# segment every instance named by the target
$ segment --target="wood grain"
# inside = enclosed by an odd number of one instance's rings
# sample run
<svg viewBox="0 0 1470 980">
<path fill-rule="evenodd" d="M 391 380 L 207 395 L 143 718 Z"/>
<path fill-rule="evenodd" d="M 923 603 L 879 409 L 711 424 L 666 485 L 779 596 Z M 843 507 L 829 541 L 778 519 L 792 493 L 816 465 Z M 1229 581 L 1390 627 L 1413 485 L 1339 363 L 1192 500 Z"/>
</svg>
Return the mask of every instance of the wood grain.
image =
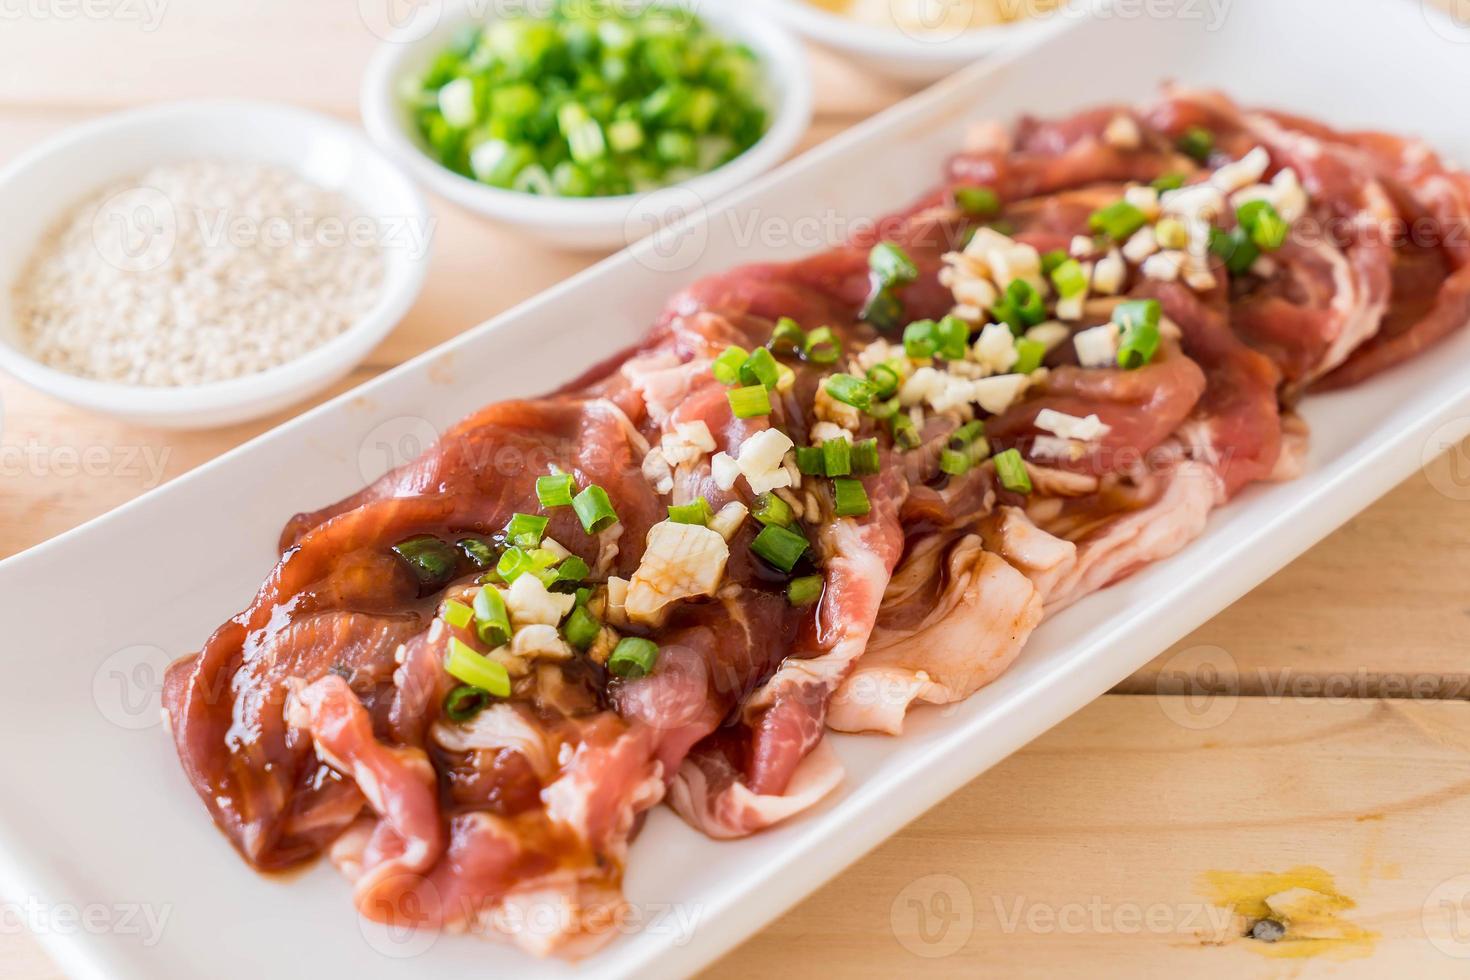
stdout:
<svg viewBox="0 0 1470 980">
<path fill-rule="evenodd" d="M 1121 976 L 1464 976 L 1467 968 L 1424 939 L 1422 908 L 1434 885 L 1470 867 L 1465 838 L 1470 705 L 1449 699 L 1470 697 L 1465 637 L 1470 613 L 1470 472 L 1460 454 L 1432 465 L 1098 702 L 942 804 L 711 970 L 710 976 Z M 355 120 L 358 79 L 377 40 L 347 2 L 169 0 L 153 30 L 130 20 L 28 16 L 0 21 L 0 162 L 67 127 L 113 110 L 184 97 L 245 97 L 286 101 Z M 69 408 L 0 374 L 0 558 L 53 537 L 217 456 L 308 406 L 256 423 L 197 434 L 136 428 Z M 435 254 L 423 296 L 397 330 L 330 395 L 358 384 L 561 280 L 597 258 L 530 243 L 436 199 Z M 1234 934 L 1217 943 L 1182 920 L 1203 914 L 1196 878 L 1204 870 L 1280 869 L 1303 863 L 1324 867 L 1361 906 L 1353 917 L 1382 935 L 1368 960 L 1280 961 L 1264 959 Z M 900 98 L 903 92 L 822 51 L 811 51 L 819 111 L 805 145 L 814 145 Z M 915 908 L 936 909 L 933 874 L 955 878 L 974 904 L 974 921 L 956 951 L 942 957 L 918 934 Z M 33 939 L 0 920 L 0 980 L 50 980 L 60 975 Z M 1001 914 L 1067 914 L 1104 908 L 1101 928 L 1004 927 Z M 1169 930 L 1127 930 L 1129 910 L 1161 904 L 1173 918 Z"/>
</svg>

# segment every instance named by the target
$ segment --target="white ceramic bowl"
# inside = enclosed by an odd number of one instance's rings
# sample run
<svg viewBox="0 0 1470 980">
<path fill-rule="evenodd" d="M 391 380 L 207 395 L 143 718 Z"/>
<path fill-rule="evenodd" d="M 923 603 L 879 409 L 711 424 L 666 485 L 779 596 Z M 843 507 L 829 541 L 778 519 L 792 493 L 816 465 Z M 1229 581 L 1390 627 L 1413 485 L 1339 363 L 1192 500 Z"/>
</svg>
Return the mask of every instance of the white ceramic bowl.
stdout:
<svg viewBox="0 0 1470 980">
<path fill-rule="evenodd" d="M 762 67 L 771 117 L 767 133 L 745 153 L 721 167 L 673 186 L 676 191 L 594 198 L 544 197 L 491 187 L 451 171 L 437 162 L 427 151 L 401 95 L 401 80 L 422 71 L 466 23 L 485 23 L 496 18 L 495 4 L 472 3 L 445 9 L 431 3 L 419 7 L 424 16 L 433 17 L 431 29 L 413 21 L 400 39 L 385 40 L 369 65 L 361 92 L 362 114 L 368 133 L 431 190 L 466 208 L 562 246 L 579 249 L 619 248 L 653 230 L 661 219 L 691 210 L 742 186 L 777 165 L 792 152 L 807 130 L 812 110 L 812 87 L 805 52 L 785 30 L 768 18 L 753 16 L 731 0 L 679 0 L 677 6 L 697 12 L 717 34 L 744 42 L 753 51 Z"/>
<path fill-rule="evenodd" d="M 75 128 L 21 156 L 0 173 L 0 325 L 0 368 L 42 391 L 73 404 L 141 424 L 173 428 L 204 428 L 229 424 L 269 414 L 320 391 L 347 374 L 397 325 L 420 291 L 427 264 L 432 219 L 418 188 L 357 130 L 333 119 L 291 107 L 250 102 L 204 101 L 173 104 L 116 114 Z M 198 158 L 257 161 L 285 167 L 351 200 L 382 236 L 385 270 L 379 302 L 351 327 L 323 345 L 284 365 L 238 379 L 184 387 L 149 387 L 89 380 L 42 365 L 23 349 L 12 307 L 14 284 L 43 235 L 71 209 L 100 190 L 163 163 Z"/>
<path fill-rule="evenodd" d="M 1035 38 L 1060 19 L 1086 17 L 1087 2 L 1072 8 L 1049 11 L 1034 18 L 950 35 L 909 34 L 895 27 L 879 27 L 826 11 L 805 0 L 747 0 L 748 3 L 808 38 L 890 78 L 909 83 L 922 84 L 933 82 L 969 65 L 1003 47 Z"/>
</svg>

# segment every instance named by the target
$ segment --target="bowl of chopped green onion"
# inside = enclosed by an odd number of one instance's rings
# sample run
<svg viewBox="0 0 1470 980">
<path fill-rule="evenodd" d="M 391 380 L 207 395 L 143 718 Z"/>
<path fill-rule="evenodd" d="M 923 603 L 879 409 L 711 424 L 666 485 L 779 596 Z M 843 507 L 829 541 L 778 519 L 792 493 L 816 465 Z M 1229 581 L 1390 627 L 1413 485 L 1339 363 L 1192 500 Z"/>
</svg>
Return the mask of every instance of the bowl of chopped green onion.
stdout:
<svg viewBox="0 0 1470 980">
<path fill-rule="evenodd" d="M 803 50 L 781 27 L 720 0 L 552 0 L 541 9 L 530 3 L 500 13 L 496 5 L 472 4 L 442 15 L 435 29 L 411 42 L 386 41 L 370 65 L 361 95 L 368 133 L 428 187 L 464 207 L 562 245 L 581 248 L 618 247 L 653 229 L 638 219 L 650 196 L 673 186 L 705 203 L 752 180 L 784 159 L 803 136 L 811 116 L 811 85 Z"/>
</svg>

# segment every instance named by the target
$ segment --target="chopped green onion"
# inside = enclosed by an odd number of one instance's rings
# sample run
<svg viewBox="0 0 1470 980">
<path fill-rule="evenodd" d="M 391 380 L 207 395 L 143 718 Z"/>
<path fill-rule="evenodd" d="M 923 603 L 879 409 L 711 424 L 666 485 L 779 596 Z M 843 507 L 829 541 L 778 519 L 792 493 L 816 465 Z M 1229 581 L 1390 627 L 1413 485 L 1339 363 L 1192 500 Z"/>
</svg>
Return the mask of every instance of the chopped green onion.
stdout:
<svg viewBox="0 0 1470 980">
<path fill-rule="evenodd" d="M 1260 256 L 1260 250 L 1244 228 L 1238 227 L 1228 232 L 1218 228 L 1210 228 L 1209 250 L 1222 259 L 1228 271 L 1234 275 L 1241 275 L 1248 271 Z"/>
<path fill-rule="evenodd" d="M 932 357 L 939 348 L 939 339 L 936 333 L 936 322 L 927 319 L 912 322 L 904 329 L 903 340 L 906 356 L 915 360 Z"/>
<path fill-rule="evenodd" d="M 821 447 L 796 447 L 796 460 L 799 471 L 804 475 L 825 475 L 824 464 L 824 455 Z"/>
<path fill-rule="evenodd" d="M 894 243 L 884 241 L 873 247 L 869 254 L 869 266 L 879 285 L 885 289 L 907 285 L 915 281 L 919 274 L 918 268 L 904 250 Z"/>
<path fill-rule="evenodd" d="M 800 354 L 804 352 L 807 342 L 807 334 L 795 321 L 788 317 L 780 317 L 773 331 L 769 346 L 772 351 L 785 354 Z"/>
<path fill-rule="evenodd" d="M 443 712 L 453 723 L 462 724 L 471 720 L 488 706 L 491 696 L 488 692 L 481 688 L 470 685 L 459 685 L 452 689 L 446 696 L 443 703 Z"/>
<path fill-rule="evenodd" d="M 536 478 L 536 492 L 540 505 L 544 508 L 571 505 L 574 480 L 570 474 L 552 474 Z"/>
<path fill-rule="evenodd" d="M 763 347 L 755 349 L 741 365 L 739 375 L 741 383 L 745 385 L 762 385 L 772 390 L 776 385 L 779 376 L 777 363 L 770 351 Z"/>
<path fill-rule="evenodd" d="M 1088 286 L 1088 278 L 1080 262 L 1074 259 L 1067 259 L 1058 265 L 1051 273 L 1050 278 L 1059 296 L 1065 299 L 1080 295 L 1086 291 Z"/>
<path fill-rule="evenodd" d="M 788 527 L 795 521 L 795 515 L 791 506 L 782 498 L 771 492 L 766 492 L 758 496 L 754 502 L 750 515 L 763 525 L 772 526 Z"/>
<path fill-rule="evenodd" d="M 498 558 L 496 551 L 489 545 L 482 541 L 472 538 L 464 538 L 456 541 L 456 546 L 467 559 L 479 569 L 485 569 L 494 565 Z"/>
<path fill-rule="evenodd" d="M 605 490 L 594 484 L 589 486 L 574 498 L 573 507 L 583 526 L 588 534 L 597 534 L 618 522 L 618 517 Z"/>
<path fill-rule="evenodd" d="M 789 604 L 797 607 L 810 605 L 814 603 L 821 597 L 824 586 L 824 579 L 822 575 L 813 575 L 794 578 L 787 586 L 787 596 Z"/>
<path fill-rule="evenodd" d="M 669 505 L 668 510 L 669 520 L 675 523 L 688 524 L 707 526 L 713 515 L 711 506 L 705 497 L 700 496 L 688 504 L 678 505 Z"/>
<path fill-rule="evenodd" d="M 901 410 L 901 402 L 896 394 L 893 398 L 875 402 L 869 409 L 869 414 L 874 418 L 881 421 L 888 420 Z"/>
<path fill-rule="evenodd" d="M 466 629 L 474 619 L 474 610 L 467 604 L 454 600 L 446 600 L 443 605 L 441 614 L 444 620 L 456 629 Z"/>
<path fill-rule="evenodd" d="M 900 449 L 909 450 L 917 448 L 921 443 L 921 437 L 913 420 L 907 413 L 899 412 L 889 420 L 890 431 L 895 443 Z"/>
<path fill-rule="evenodd" d="M 590 574 L 590 568 L 584 560 L 578 556 L 573 555 L 568 557 L 556 567 L 556 580 L 558 584 L 571 583 L 579 583 L 587 579 Z"/>
<path fill-rule="evenodd" d="M 1186 175 L 1178 172 L 1172 172 L 1161 175 L 1150 184 L 1156 190 L 1162 192 L 1180 189 L 1185 185 Z"/>
<path fill-rule="evenodd" d="M 525 549 L 533 549 L 539 545 L 550 520 L 546 516 L 531 515 L 517 512 L 513 514 L 505 529 L 508 540 L 516 546 Z"/>
<path fill-rule="evenodd" d="M 772 409 L 768 390 L 762 383 L 750 386 L 737 388 L 728 391 L 727 397 L 733 413 L 738 418 L 751 418 L 769 415 Z"/>
<path fill-rule="evenodd" d="M 738 346 L 731 346 L 716 357 L 712 365 L 712 372 L 717 381 L 726 385 L 736 384 L 739 379 L 741 368 L 749 356 L 746 350 Z"/>
<path fill-rule="evenodd" d="M 596 639 L 601 630 L 601 623 L 582 605 L 576 605 L 563 625 L 563 633 L 568 643 L 579 651 L 586 651 Z"/>
<path fill-rule="evenodd" d="M 901 380 L 899 373 L 895 368 L 886 363 L 878 363 L 867 371 L 867 379 L 873 387 L 875 398 L 884 399 L 892 397 L 898 390 Z"/>
<path fill-rule="evenodd" d="M 1125 200 L 1119 200 L 1092 213 L 1089 219 L 1089 227 L 1092 231 L 1104 234 L 1116 241 L 1122 241 L 1130 237 L 1147 223 L 1146 215 L 1136 206 Z"/>
<path fill-rule="evenodd" d="M 949 447 L 953 449 L 964 449 L 985 433 L 985 426 L 982 420 L 974 420 L 960 426 L 951 433 L 948 442 Z"/>
<path fill-rule="evenodd" d="M 834 374 L 827 379 L 824 385 L 826 393 L 838 401 L 865 411 L 870 409 L 874 394 L 874 387 L 868 381 L 846 374 Z"/>
<path fill-rule="evenodd" d="M 1126 301 L 1117 305 L 1113 313 L 1113 321 L 1122 328 L 1122 336 L 1117 357 L 1118 366 L 1127 370 L 1133 370 L 1148 364 L 1157 352 L 1161 339 L 1160 331 L 1161 307 L 1157 300 Z"/>
<path fill-rule="evenodd" d="M 457 638 L 451 636 L 445 669 L 451 676 L 467 685 L 479 688 L 496 697 L 505 698 L 511 694 L 511 681 L 505 666 L 484 656 Z"/>
<path fill-rule="evenodd" d="M 941 451 L 940 462 L 940 470 L 949 475 L 956 476 L 966 474 L 973 466 L 969 449 L 957 450 L 947 448 Z"/>
<path fill-rule="evenodd" d="M 995 191 L 988 187 L 976 186 L 960 186 L 953 189 L 953 194 L 956 205 L 969 216 L 982 218 L 992 216 L 1000 210 L 1000 200 Z"/>
<path fill-rule="evenodd" d="M 421 595 L 436 591 L 454 577 L 458 567 L 459 554 L 449 544 L 432 535 L 419 535 L 393 545 L 390 549 L 404 561 L 417 580 Z"/>
<path fill-rule="evenodd" d="M 532 567 L 537 570 L 549 568 L 557 562 L 559 557 L 558 553 L 549 549 L 537 547 L 528 552 Z"/>
<path fill-rule="evenodd" d="M 476 595 L 473 606 L 477 634 L 481 640 L 491 647 L 497 647 L 509 642 L 512 632 L 508 610 L 499 590 L 487 584 Z"/>
<path fill-rule="evenodd" d="M 642 147 L 645 141 L 645 132 L 641 124 L 635 119 L 621 119 L 613 122 L 607 129 L 607 140 L 612 149 L 618 153 L 630 153 Z"/>
<path fill-rule="evenodd" d="M 969 324 L 954 315 L 946 315 L 935 325 L 935 335 L 938 343 L 937 352 L 938 356 L 951 361 L 963 360 L 966 355 L 970 332 Z"/>
<path fill-rule="evenodd" d="M 997 454 L 993 458 L 997 475 L 1003 487 L 1016 493 L 1029 494 L 1032 490 L 1032 484 L 1024 462 L 1018 450 L 1011 448 Z"/>
<path fill-rule="evenodd" d="M 883 332 L 890 332 L 900 327 L 904 314 L 904 306 L 889 287 L 879 287 L 873 291 L 865 303 L 859 315 L 861 319 Z"/>
<path fill-rule="evenodd" d="M 1284 244 L 1289 231 L 1289 225 L 1272 204 L 1264 200 L 1252 200 L 1241 205 L 1237 210 L 1237 218 L 1240 224 L 1250 235 L 1252 241 L 1262 250 L 1271 251 L 1278 249 Z"/>
<path fill-rule="evenodd" d="M 635 637 L 625 637 L 617 644 L 607 662 L 607 669 L 617 676 L 627 679 L 635 679 L 643 677 L 652 672 L 658 659 L 659 649 L 655 643 L 647 639 Z"/>
<path fill-rule="evenodd" d="M 845 438 L 827 439 L 822 444 L 825 475 L 834 477 L 848 475 L 851 471 L 851 445 Z"/>
<path fill-rule="evenodd" d="M 861 516 L 870 512 L 870 503 L 862 482 L 857 479 L 840 479 L 833 479 L 833 489 L 836 515 L 840 517 Z"/>
<path fill-rule="evenodd" d="M 1189 126 L 1176 142 L 1178 149 L 1200 163 L 1206 162 L 1214 148 L 1215 142 L 1214 136 L 1209 130 L 1199 126 Z"/>
<path fill-rule="evenodd" d="M 851 454 L 852 472 L 865 475 L 877 474 L 880 468 L 880 458 L 876 438 L 870 438 L 856 442 L 853 446 Z"/>
<path fill-rule="evenodd" d="M 774 567 L 784 572 L 790 572 L 809 548 L 809 543 L 805 537 L 796 531 L 778 526 L 765 526 L 751 543 L 751 550 L 759 557 Z"/>
<path fill-rule="evenodd" d="M 1050 278 L 1056 269 L 1069 261 L 1069 255 L 1065 249 L 1054 249 L 1041 255 L 1041 268 L 1043 276 Z"/>
<path fill-rule="evenodd" d="M 509 547 L 501 555 L 495 569 L 495 574 L 503 581 L 510 583 L 522 574 L 533 569 L 529 553 L 517 547 Z"/>
<path fill-rule="evenodd" d="M 802 350 L 806 360 L 816 364 L 826 364 L 835 363 L 841 355 L 842 347 L 829 326 L 822 326 L 807 334 Z"/>
<path fill-rule="evenodd" d="M 1006 288 L 1006 297 L 1019 313 L 1024 324 L 1028 327 L 1037 325 L 1046 319 L 1045 302 L 1039 290 L 1027 280 L 1015 279 Z"/>
<path fill-rule="evenodd" d="M 1047 352 L 1047 348 L 1045 344 L 1039 341 L 1027 338 L 1020 338 L 1015 341 L 1015 349 L 1018 357 L 1012 368 L 1013 373 L 1030 374 L 1041 366 Z"/>
</svg>

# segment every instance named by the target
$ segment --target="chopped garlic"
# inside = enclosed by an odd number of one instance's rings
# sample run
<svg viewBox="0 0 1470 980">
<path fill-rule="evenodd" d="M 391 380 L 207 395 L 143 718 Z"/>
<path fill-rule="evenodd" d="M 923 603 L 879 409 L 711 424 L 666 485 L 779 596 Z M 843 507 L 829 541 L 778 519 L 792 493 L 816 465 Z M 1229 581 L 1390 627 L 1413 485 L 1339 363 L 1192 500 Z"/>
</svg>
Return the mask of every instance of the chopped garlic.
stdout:
<svg viewBox="0 0 1470 980">
<path fill-rule="evenodd" d="M 1139 185 L 1133 185 L 1125 189 L 1124 200 L 1138 209 L 1150 222 L 1155 221 L 1159 218 L 1161 211 L 1159 192 L 1155 188 Z"/>
<path fill-rule="evenodd" d="M 623 624 L 627 622 L 625 607 L 629 584 L 628 580 L 613 575 L 606 581 L 606 593 L 605 614 L 607 619 L 611 622 Z"/>
<path fill-rule="evenodd" d="M 1064 324 L 1054 321 L 1046 321 L 1027 330 L 1025 335 L 1026 339 L 1042 343 L 1049 352 L 1068 340 L 1071 335 L 1071 329 Z"/>
<path fill-rule="evenodd" d="M 1154 228 L 1150 226 L 1145 226 L 1128 239 L 1122 248 L 1122 254 L 1130 262 L 1136 264 L 1141 263 L 1159 249 Z"/>
<path fill-rule="evenodd" d="M 1189 231 L 1182 222 L 1174 218 L 1164 218 L 1158 222 L 1154 229 L 1156 241 L 1161 249 L 1172 250 L 1181 250 L 1188 247 L 1190 240 Z"/>
<path fill-rule="evenodd" d="M 970 383 L 972 400 L 979 403 L 984 410 L 992 414 L 999 414 L 1009 408 L 1029 384 L 1028 376 L 1020 374 L 1007 374 L 995 376 Z"/>
<path fill-rule="evenodd" d="M 1217 284 L 1217 279 L 1211 271 L 1207 262 L 1191 254 L 1185 264 L 1184 273 L 1185 283 L 1192 289 L 1198 291 L 1207 291 L 1213 289 Z"/>
<path fill-rule="evenodd" d="M 1081 259 L 1090 257 L 1094 254 L 1095 246 L 1093 239 L 1087 236 L 1079 235 L 1072 238 L 1069 248 L 1069 253 L 1072 257 Z"/>
<path fill-rule="evenodd" d="M 854 437 L 849 430 L 829 422 L 818 422 L 811 427 L 810 437 L 813 444 L 818 445 L 823 442 L 839 439 L 852 442 Z"/>
<path fill-rule="evenodd" d="M 714 594 L 722 579 L 729 556 L 729 548 L 724 538 L 717 532 L 701 525 L 663 521 L 650 528 L 645 552 L 629 584 L 625 602 L 625 613 L 632 622 L 652 626 L 661 625 L 669 605 L 683 599 Z"/>
<path fill-rule="evenodd" d="M 1033 441 L 1029 453 L 1032 458 L 1074 461 L 1081 459 L 1086 450 L 1083 444 L 1068 439 L 1051 436 L 1038 436 Z"/>
<path fill-rule="evenodd" d="M 571 552 L 557 541 L 549 537 L 543 537 L 540 547 L 543 549 L 550 552 L 556 557 L 557 561 L 561 561 L 571 556 Z"/>
<path fill-rule="evenodd" d="M 973 346 L 973 352 L 977 361 L 994 373 L 1001 374 L 1008 372 L 1015 364 L 1019 357 L 1015 347 L 1015 338 L 1010 328 L 1005 325 L 992 323 L 985 326 Z"/>
<path fill-rule="evenodd" d="M 511 650 L 515 655 L 530 659 L 539 659 L 565 660 L 571 658 L 572 651 L 569 645 L 563 640 L 555 625 L 536 624 L 524 627 L 516 631 L 511 644 Z"/>
<path fill-rule="evenodd" d="M 1109 122 L 1103 132 L 1103 139 L 1107 144 L 1116 148 L 1128 150 L 1137 149 L 1141 144 L 1141 133 L 1136 122 L 1130 115 L 1120 114 L 1113 117 Z"/>
<path fill-rule="evenodd" d="M 1275 275 L 1278 268 L 1276 261 L 1268 255 L 1260 255 L 1252 264 L 1250 270 L 1252 274 L 1262 278 L 1269 278 Z"/>
<path fill-rule="evenodd" d="M 1092 286 L 1097 292 L 1107 295 L 1115 295 L 1120 292 L 1126 279 L 1127 269 L 1119 250 L 1115 248 L 1109 250 L 1108 254 L 1097 262 L 1092 275 Z"/>
<path fill-rule="evenodd" d="M 1257 146 L 1244 155 L 1241 159 L 1219 167 L 1209 179 L 1209 183 L 1227 195 L 1260 181 L 1270 164 L 1270 156 L 1263 147 Z"/>
<path fill-rule="evenodd" d="M 1218 188 L 1208 184 L 1197 184 L 1166 192 L 1161 197 L 1162 209 L 1164 213 L 1189 220 L 1210 221 L 1220 216 L 1225 211 L 1225 200 Z"/>
<path fill-rule="evenodd" d="M 523 626 L 538 624 L 557 625 L 570 611 L 575 602 L 575 596 L 569 594 L 551 593 L 538 577 L 531 574 L 522 574 L 505 590 L 501 591 L 513 624 L 519 629 Z"/>
<path fill-rule="evenodd" d="M 879 339 L 868 344 L 857 353 L 855 358 L 858 368 L 865 372 L 879 364 L 887 362 L 901 356 L 904 352 L 884 339 Z"/>
<path fill-rule="evenodd" d="M 1106 434 L 1112 429 L 1095 414 L 1090 414 L 1085 417 L 1078 417 L 1044 407 L 1037 415 L 1034 421 L 1036 427 L 1060 437 L 1089 442 Z"/>
<path fill-rule="evenodd" d="M 906 408 L 918 405 L 928 400 L 944 386 L 944 374 L 933 367 L 925 366 L 917 369 L 901 386 L 899 392 L 900 405 Z"/>
<path fill-rule="evenodd" d="M 740 474 L 740 469 L 735 459 L 725 452 L 720 452 L 713 456 L 711 462 L 712 475 L 721 490 L 728 491 L 733 488 Z"/>
<path fill-rule="evenodd" d="M 665 459 L 672 466 L 696 462 L 704 455 L 715 451 L 716 443 L 706 423 L 700 419 L 699 421 L 677 423 L 673 432 L 664 433 L 661 440 L 662 451 Z"/>
<path fill-rule="evenodd" d="M 728 542 L 740 528 L 748 515 L 748 508 L 742 502 L 734 501 L 723 506 L 710 520 L 709 527 L 718 533 Z"/>
<path fill-rule="evenodd" d="M 1116 366 L 1121 334 L 1119 326 L 1115 323 L 1110 322 L 1081 331 L 1074 335 L 1073 342 L 1081 365 L 1088 368 L 1103 368 Z"/>
<path fill-rule="evenodd" d="M 1160 252 L 1151 256 L 1142 263 L 1141 271 L 1145 277 L 1160 281 L 1177 281 L 1184 267 L 1187 257 L 1186 253 L 1172 250 Z"/>
<path fill-rule="evenodd" d="M 669 494 L 673 488 L 673 472 L 661 449 L 653 446 L 644 458 L 641 469 L 644 477 L 658 494 Z"/>
</svg>

